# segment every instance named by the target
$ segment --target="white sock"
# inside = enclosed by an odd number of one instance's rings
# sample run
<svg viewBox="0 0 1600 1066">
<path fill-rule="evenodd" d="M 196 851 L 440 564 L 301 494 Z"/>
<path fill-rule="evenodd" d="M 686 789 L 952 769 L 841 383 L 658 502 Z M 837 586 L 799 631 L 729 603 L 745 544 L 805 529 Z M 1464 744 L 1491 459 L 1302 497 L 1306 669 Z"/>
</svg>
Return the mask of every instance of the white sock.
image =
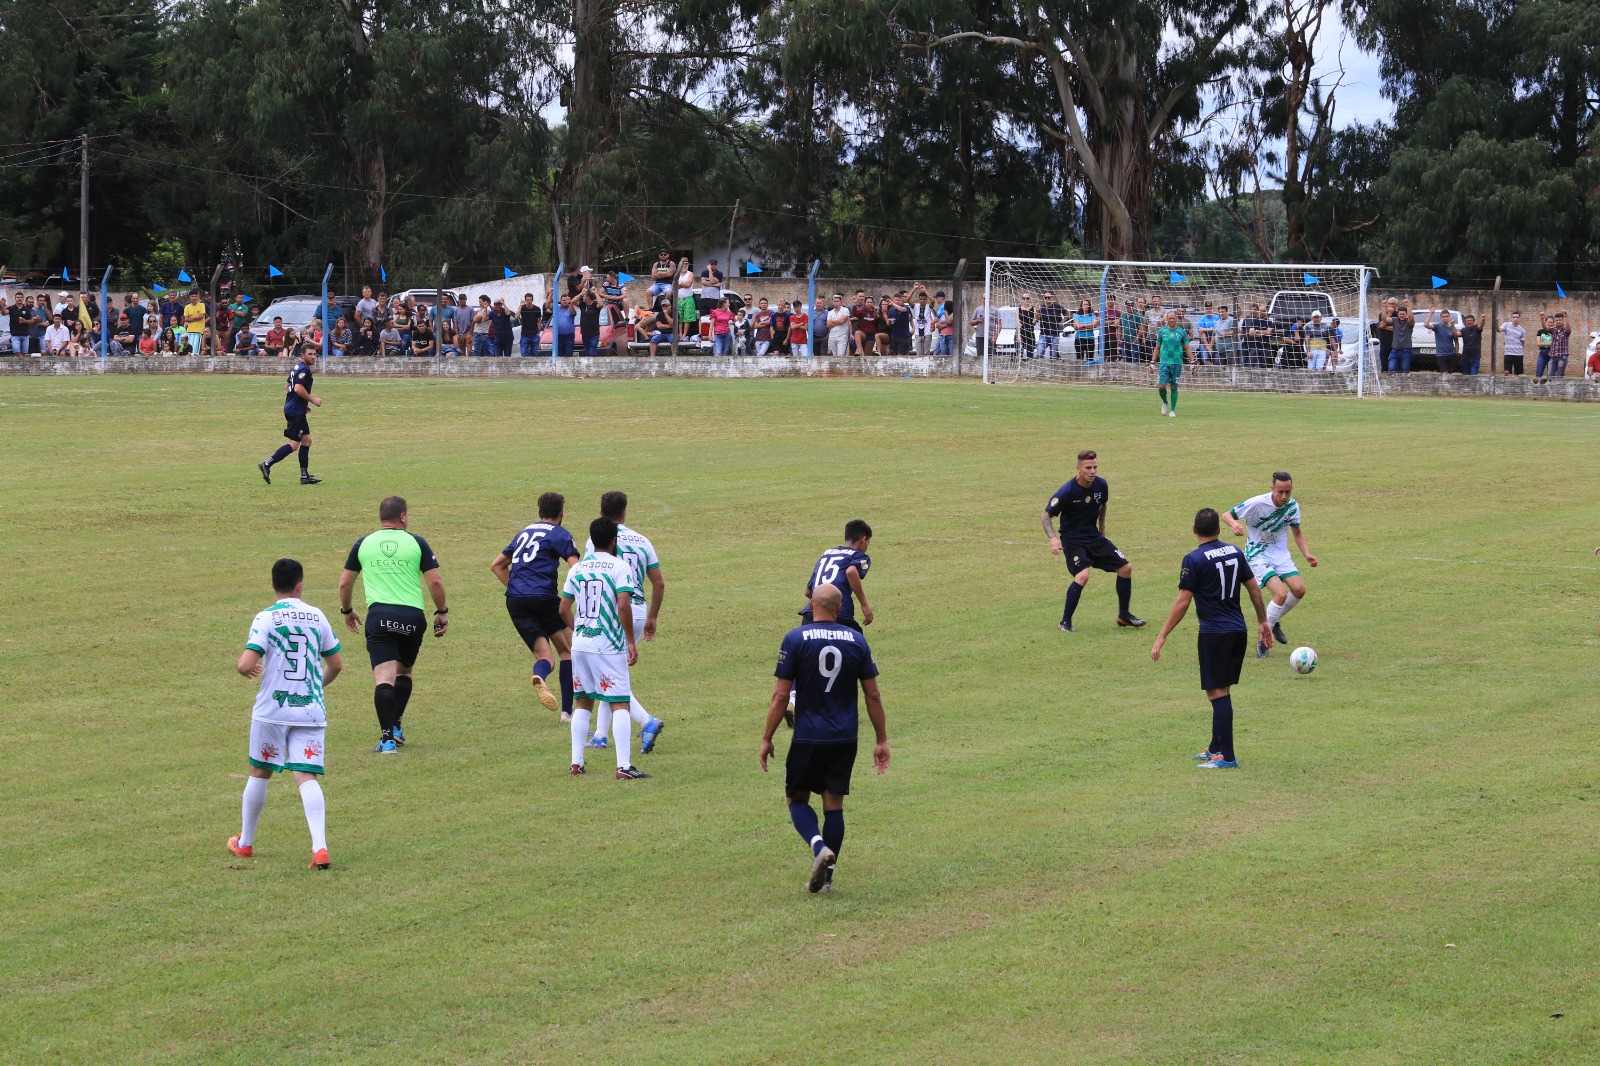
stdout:
<svg viewBox="0 0 1600 1066">
<path fill-rule="evenodd" d="M 591 713 L 589 709 L 574 707 L 570 727 L 572 758 L 572 763 L 580 766 L 584 764 L 584 755 Z"/>
<path fill-rule="evenodd" d="M 1291 592 L 1289 592 L 1279 614 L 1280 618 L 1296 606 L 1301 600 Z"/>
<path fill-rule="evenodd" d="M 595 739 L 607 738 L 610 733 L 613 715 L 610 703 L 599 702 L 595 712 Z"/>
<path fill-rule="evenodd" d="M 315 852 L 326 848 L 325 807 L 325 798 L 318 781 L 314 779 L 302 784 L 299 790 L 312 842 L 312 851 Z"/>
<path fill-rule="evenodd" d="M 248 777 L 243 794 L 242 829 L 238 839 L 241 847 L 251 846 L 267 797 L 269 781 L 264 778 Z"/>
<path fill-rule="evenodd" d="M 1286 608 L 1274 601 L 1268 603 L 1266 610 L 1267 619 L 1269 626 L 1276 625 L 1284 612 Z"/>
<path fill-rule="evenodd" d="M 619 769 L 631 766 L 631 729 L 632 721 L 630 715 L 625 714 L 614 717 L 615 729 L 614 746 L 616 751 L 617 765 Z"/>
<path fill-rule="evenodd" d="M 650 722 L 652 716 L 641 705 L 636 698 L 631 698 L 630 703 L 629 712 L 632 722 L 642 728 Z"/>
</svg>

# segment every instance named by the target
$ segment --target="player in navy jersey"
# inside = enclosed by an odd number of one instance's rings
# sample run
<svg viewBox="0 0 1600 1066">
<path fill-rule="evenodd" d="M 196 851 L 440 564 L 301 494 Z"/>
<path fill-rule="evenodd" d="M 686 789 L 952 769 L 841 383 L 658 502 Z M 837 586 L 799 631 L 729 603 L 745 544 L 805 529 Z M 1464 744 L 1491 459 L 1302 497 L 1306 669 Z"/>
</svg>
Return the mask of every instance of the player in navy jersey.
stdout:
<svg viewBox="0 0 1600 1066">
<path fill-rule="evenodd" d="M 1092 568 L 1115 572 L 1119 608 L 1115 623 L 1124 627 L 1143 627 L 1146 622 L 1130 613 L 1132 563 L 1104 536 L 1109 489 L 1107 481 L 1098 476 L 1097 452 L 1085 449 L 1078 454 L 1076 476 L 1053 494 L 1044 511 L 1042 522 L 1054 555 L 1064 553 L 1071 577 L 1059 630 L 1074 633 L 1073 616 Z M 1059 536 L 1051 523 L 1058 515 L 1061 519 Z"/>
<path fill-rule="evenodd" d="M 1273 638 L 1262 593 L 1243 551 L 1235 545 L 1218 540 L 1222 521 L 1216 511 L 1207 507 L 1196 513 L 1193 528 L 1199 546 L 1184 557 L 1181 565 L 1178 595 L 1152 647 L 1151 659 L 1158 662 L 1167 636 L 1182 620 L 1193 602 L 1199 619 L 1198 654 L 1201 686 L 1213 708 L 1212 741 L 1196 757 L 1200 768 L 1238 768 L 1233 739 L 1233 710 L 1230 688 L 1239 681 L 1249 634 L 1238 600 L 1241 585 L 1248 591 L 1255 610 L 1259 640 L 1270 648 Z"/>
<path fill-rule="evenodd" d="M 549 491 L 538 498 L 539 521 L 524 527 L 490 565 L 491 571 L 506 588 L 506 607 L 516 630 L 535 656 L 531 683 L 540 702 L 549 711 L 561 710 L 561 721 L 570 722 L 573 698 L 571 652 L 571 635 L 560 615 L 559 565 L 565 560 L 570 569 L 580 558 L 571 534 L 561 525 L 564 515 L 564 496 Z M 552 646 L 559 658 L 560 700 L 547 687 L 546 678 L 553 668 Z"/>
<path fill-rule="evenodd" d="M 307 417 L 309 406 L 321 407 L 323 401 L 311 393 L 317 349 L 312 345 L 305 345 L 287 377 L 285 401 L 283 411 L 287 424 L 283 434 L 290 442 L 278 448 L 270 458 L 259 463 L 258 468 L 264 480 L 270 485 L 270 468 L 293 452 L 298 451 L 301 471 L 300 484 L 318 484 L 322 480 L 308 473 L 309 455 L 312 439 Z"/>
<path fill-rule="evenodd" d="M 871 527 L 862 519 L 847 521 L 844 532 L 844 544 L 824 552 L 815 565 L 807 582 L 805 594 L 809 602 L 815 589 L 824 584 L 834 585 L 841 593 L 841 604 L 836 621 L 859 631 L 862 624 L 871 624 L 875 616 L 868 602 L 862 583 L 872 564 L 867 552 L 873 534 Z M 811 621 L 811 609 L 809 604 L 798 612 L 804 621 Z M 854 602 L 859 599 L 862 615 L 859 625 L 855 619 Z"/>
<path fill-rule="evenodd" d="M 810 601 L 811 619 L 787 633 L 780 646 L 774 687 L 758 757 L 764 773 L 774 749 L 773 739 L 791 692 L 796 694 L 794 732 L 786 762 L 785 796 L 793 825 L 814 853 L 807 889 L 811 892 L 831 891 L 834 867 L 844 839 L 844 805 L 857 752 L 859 725 L 857 686 L 864 693 L 869 718 L 875 731 L 874 766 L 881 775 L 891 762 L 884 713 L 876 679 L 878 670 L 864 636 L 857 628 L 839 625 L 838 614 L 842 597 L 836 585 L 825 583 L 816 586 Z M 809 800 L 813 791 L 822 794 L 824 818 L 821 828 Z"/>
</svg>

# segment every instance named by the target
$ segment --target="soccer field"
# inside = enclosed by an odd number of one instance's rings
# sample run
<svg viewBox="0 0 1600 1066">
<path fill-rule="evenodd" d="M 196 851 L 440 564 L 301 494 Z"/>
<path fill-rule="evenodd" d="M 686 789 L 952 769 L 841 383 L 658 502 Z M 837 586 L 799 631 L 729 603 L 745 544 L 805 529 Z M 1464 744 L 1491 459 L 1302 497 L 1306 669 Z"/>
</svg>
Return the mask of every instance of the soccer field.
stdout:
<svg viewBox="0 0 1600 1066">
<path fill-rule="evenodd" d="M 985 387 L 968 381 L 428 381 L 322 377 L 311 468 L 327 482 L 301 488 L 289 459 L 269 488 L 253 467 L 281 441 L 279 378 L 7 378 L 0 393 L 0 497 L 11 593 L 0 637 L 0 1059 L 9 1062 L 683 1062 L 1483 1063 L 1593 1061 L 1600 1038 L 1595 961 L 1600 942 L 1600 775 L 1594 767 L 1598 467 L 1584 459 L 1600 410 L 1578 404 L 1186 394 L 1177 420 L 1160 419 L 1154 391 Z M 346 673 L 329 688 L 328 815 L 332 871 L 309 871 L 306 827 L 291 783 L 274 780 L 252 861 L 233 858 L 253 691 L 232 669 L 279 555 L 306 564 L 306 599 L 337 619 L 335 585 L 346 553 L 389 493 L 409 499 L 412 527 L 437 549 L 451 605 L 449 635 L 423 647 L 401 755 L 378 758 L 369 666 L 359 639 L 346 639 Z M 601 491 L 629 491 L 629 523 L 655 540 L 669 584 L 659 640 L 642 646 L 635 691 L 668 724 L 642 782 L 612 781 L 608 754 L 569 778 L 566 728 L 538 705 L 489 563 L 555 488 L 580 543 Z M 809 853 L 787 820 L 780 764 L 764 776 L 755 762 L 776 653 L 816 557 L 854 516 L 874 526 L 869 592 L 894 764 L 882 778 L 858 762 L 835 893 L 807 896 Z M 1291 470 L 1317 568 L 1284 630 L 1321 657 L 1310 677 L 1250 657 L 1235 695 L 1240 772 L 1195 772 L 1191 757 L 1209 738 L 1209 708 L 1197 685 L 1192 612 L 1156 664 L 1147 653 L 1172 598 L 1194 511 L 1265 492 L 1273 469 Z M 1040 511 L 1083 447 L 1095 447 L 1112 492 L 1107 533 L 1134 563 L 1134 609 L 1151 627 L 1117 630 L 1112 576 L 1091 580 L 1072 637 L 1056 631 L 1067 574 L 1039 528 Z"/>
</svg>

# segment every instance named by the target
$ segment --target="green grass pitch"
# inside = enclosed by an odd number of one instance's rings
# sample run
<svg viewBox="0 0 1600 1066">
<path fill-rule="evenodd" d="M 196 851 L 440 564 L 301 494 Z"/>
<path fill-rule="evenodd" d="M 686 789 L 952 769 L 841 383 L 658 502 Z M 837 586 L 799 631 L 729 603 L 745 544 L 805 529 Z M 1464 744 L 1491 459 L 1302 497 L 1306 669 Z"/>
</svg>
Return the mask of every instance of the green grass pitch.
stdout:
<svg viewBox="0 0 1600 1066">
<path fill-rule="evenodd" d="M 1160 419 L 1155 393 L 899 381 L 601 382 L 320 379 L 313 468 L 327 483 L 302 489 L 290 461 L 270 488 L 253 468 L 281 440 L 276 378 L 8 378 L 0 392 L 0 500 L 8 589 L 0 649 L 0 1054 L 4 1062 L 626 1062 L 1541 1063 L 1593 1061 L 1600 1038 L 1595 653 L 1594 407 L 1486 402 L 1186 394 L 1178 420 Z M 453 627 L 423 648 L 403 755 L 378 759 L 368 666 L 358 640 L 331 691 L 327 789 L 332 871 L 307 871 L 308 839 L 293 787 L 274 781 L 252 862 L 233 859 L 253 685 L 232 670 L 276 556 L 305 562 L 308 600 L 333 614 L 343 556 L 394 492 L 442 558 Z M 548 488 L 565 492 L 577 532 L 608 488 L 631 492 L 630 522 L 656 541 L 670 585 L 660 632 L 634 672 L 641 699 L 669 723 L 643 783 L 567 777 L 567 732 L 536 703 L 489 564 Z M 756 754 L 778 639 L 793 622 L 809 566 L 857 515 L 875 526 L 869 592 L 894 756 L 886 777 L 859 763 L 835 895 L 806 897 L 807 854 Z M 1210 734 L 1194 663 L 1192 614 L 1155 665 L 1148 648 L 1172 597 L 1193 511 L 1262 493 L 1275 467 L 1292 471 L 1319 567 L 1285 631 L 1320 654 L 1315 675 L 1293 676 L 1284 650 L 1247 666 L 1236 695 L 1240 773 L 1196 773 L 1189 758 Z M 1056 632 L 1066 569 L 1047 549 L 1038 514 L 1082 447 L 1096 447 L 1112 490 L 1108 533 L 1133 561 L 1138 632 L 1115 629 L 1111 576 L 1091 581 L 1072 638 Z"/>
</svg>

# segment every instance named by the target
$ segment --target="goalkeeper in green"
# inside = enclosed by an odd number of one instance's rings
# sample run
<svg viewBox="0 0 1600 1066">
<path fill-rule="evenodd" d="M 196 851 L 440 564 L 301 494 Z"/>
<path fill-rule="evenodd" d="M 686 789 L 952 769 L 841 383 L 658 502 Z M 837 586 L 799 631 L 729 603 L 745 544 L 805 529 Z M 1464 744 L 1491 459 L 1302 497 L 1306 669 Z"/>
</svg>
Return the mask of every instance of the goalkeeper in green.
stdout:
<svg viewBox="0 0 1600 1066">
<path fill-rule="evenodd" d="M 1157 383 L 1162 402 L 1162 414 L 1169 417 L 1176 417 L 1179 381 L 1187 356 L 1189 340 L 1189 333 L 1179 326 L 1177 313 L 1169 310 L 1164 317 L 1162 326 L 1156 330 L 1156 342 L 1151 361 L 1151 368 L 1157 372 Z"/>
</svg>

